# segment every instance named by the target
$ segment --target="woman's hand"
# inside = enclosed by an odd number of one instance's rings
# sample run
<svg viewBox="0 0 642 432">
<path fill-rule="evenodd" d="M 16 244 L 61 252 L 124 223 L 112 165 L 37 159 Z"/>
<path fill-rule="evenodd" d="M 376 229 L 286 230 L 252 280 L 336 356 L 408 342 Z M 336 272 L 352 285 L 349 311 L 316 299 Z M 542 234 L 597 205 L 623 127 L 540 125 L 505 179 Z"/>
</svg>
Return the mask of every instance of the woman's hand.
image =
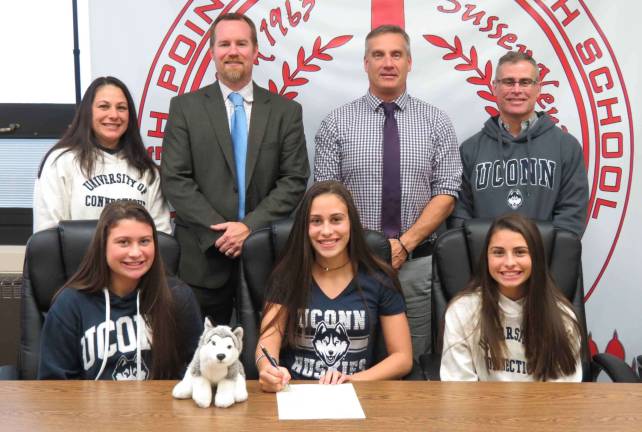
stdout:
<svg viewBox="0 0 642 432">
<path fill-rule="evenodd" d="M 271 365 L 262 368 L 259 373 L 259 382 L 261 390 L 265 392 L 277 392 L 282 390 L 289 382 L 291 378 L 289 371 L 285 368 L 280 366 L 277 368 Z"/>
<path fill-rule="evenodd" d="M 340 384 L 345 382 L 349 382 L 351 378 L 350 375 L 343 374 L 337 370 L 333 369 L 328 369 L 324 374 L 320 376 L 319 384 Z"/>
</svg>

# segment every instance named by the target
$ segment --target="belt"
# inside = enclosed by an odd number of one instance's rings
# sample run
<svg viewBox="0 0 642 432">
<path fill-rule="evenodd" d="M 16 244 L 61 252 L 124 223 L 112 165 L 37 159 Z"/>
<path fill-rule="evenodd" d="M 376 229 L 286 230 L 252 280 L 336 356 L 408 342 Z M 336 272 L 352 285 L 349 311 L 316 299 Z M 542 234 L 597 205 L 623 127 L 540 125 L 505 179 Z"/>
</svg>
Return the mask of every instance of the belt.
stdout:
<svg viewBox="0 0 642 432">
<path fill-rule="evenodd" d="M 431 256 L 433 252 L 433 241 L 426 240 L 418 245 L 413 251 L 409 254 L 407 259 L 410 260 L 424 257 Z"/>
</svg>

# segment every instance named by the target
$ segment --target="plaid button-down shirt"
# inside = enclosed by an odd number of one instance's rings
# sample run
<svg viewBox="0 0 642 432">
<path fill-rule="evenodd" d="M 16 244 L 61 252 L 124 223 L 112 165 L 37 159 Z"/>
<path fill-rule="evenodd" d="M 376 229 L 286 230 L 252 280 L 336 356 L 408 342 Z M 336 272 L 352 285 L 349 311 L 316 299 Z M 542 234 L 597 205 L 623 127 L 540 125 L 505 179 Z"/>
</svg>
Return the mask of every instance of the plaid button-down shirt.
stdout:
<svg viewBox="0 0 642 432">
<path fill-rule="evenodd" d="M 385 116 L 380 100 L 369 92 L 362 97 L 334 110 L 323 120 L 315 138 L 315 152 L 314 173 L 315 181 L 340 180 L 351 192 L 365 228 L 381 231 L 383 128 Z M 457 196 L 460 189 L 462 168 L 455 131 L 447 115 L 436 107 L 412 97 L 405 92 L 394 101 L 399 107 L 395 113 L 400 136 L 401 150 L 401 215 L 402 233 L 408 230 L 420 216 L 431 197 L 442 194 Z"/>
</svg>

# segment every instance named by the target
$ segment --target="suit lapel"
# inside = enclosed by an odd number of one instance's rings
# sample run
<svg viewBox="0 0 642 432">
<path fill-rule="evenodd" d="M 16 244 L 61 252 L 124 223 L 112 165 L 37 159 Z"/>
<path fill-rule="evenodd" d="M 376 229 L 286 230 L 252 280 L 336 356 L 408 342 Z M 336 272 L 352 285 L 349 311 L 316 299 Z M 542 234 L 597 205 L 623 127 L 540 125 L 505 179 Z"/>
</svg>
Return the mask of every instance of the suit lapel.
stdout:
<svg viewBox="0 0 642 432">
<path fill-rule="evenodd" d="M 248 144 L 246 160 L 246 188 L 250 184 L 257 161 L 260 148 L 265 133 L 270 111 L 270 96 L 268 91 L 254 84 L 253 87 L 253 101 L 248 139 Z"/>
<path fill-rule="evenodd" d="M 218 81 L 209 86 L 205 92 L 205 106 L 216 137 L 216 141 L 224 155 L 224 157 L 230 171 L 236 177 L 233 148 L 229 126 L 229 122 L 225 105 L 220 87 Z"/>
</svg>

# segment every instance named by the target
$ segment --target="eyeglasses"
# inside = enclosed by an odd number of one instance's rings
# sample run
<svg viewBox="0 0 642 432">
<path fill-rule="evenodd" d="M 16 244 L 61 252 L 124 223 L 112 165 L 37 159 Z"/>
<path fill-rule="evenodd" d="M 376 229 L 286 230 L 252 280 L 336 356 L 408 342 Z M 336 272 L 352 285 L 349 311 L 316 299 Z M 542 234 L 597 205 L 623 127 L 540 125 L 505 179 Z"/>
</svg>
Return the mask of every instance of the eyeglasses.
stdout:
<svg viewBox="0 0 642 432">
<path fill-rule="evenodd" d="M 500 79 L 494 81 L 506 88 L 513 88 L 517 83 L 520 88 L 528 88 L 536 84 L 537 80 L 526 78 L 517 80 L 510 78 Z"/>
</svg>

